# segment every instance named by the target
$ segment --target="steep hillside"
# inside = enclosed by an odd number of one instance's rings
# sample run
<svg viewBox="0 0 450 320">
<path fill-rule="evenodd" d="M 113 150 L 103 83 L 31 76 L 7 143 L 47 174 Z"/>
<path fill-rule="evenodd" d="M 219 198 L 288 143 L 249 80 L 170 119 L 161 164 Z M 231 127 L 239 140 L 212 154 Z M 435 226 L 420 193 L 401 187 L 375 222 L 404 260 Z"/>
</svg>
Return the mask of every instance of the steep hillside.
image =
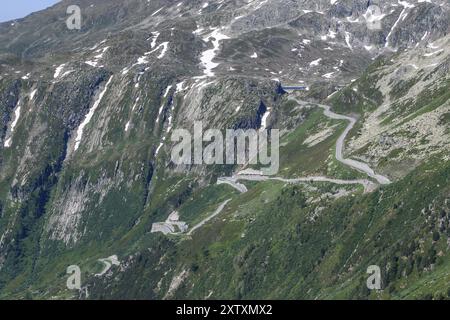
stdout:
<svg viewBox="0 0 450 320">
<path fill-rule="evenodd" d="M 281 299 L 323 299 L 440 298 L 448 296 L 450 201 L 449 5 L 446 0 L 374 1 L 353 0 L 179 1 L 114 0 L 78 1 L 82 19 L 81 30 L 69 30 L 66 25 L 68 0 L 19 20 L 0 23 L 0 298 L 69 299 L 176 299 L 180 298 Z M 193 133 L 198 122 L 223 134 L 228 129 L 280 131 L 279 170 L 270 176 L 261 173 L 259 164 L 181 164 L 172 162 L 173 134 L 179 128 Z M 369 291 L 365 283 L 369 265 L 381 266 L 383 290 Z M 66 286 L 69 265 L 78 265 L 82 272 L 82 290 L 69 290 Z M 287 86 L 303 87 L 292 92 Z"/>
</svg>

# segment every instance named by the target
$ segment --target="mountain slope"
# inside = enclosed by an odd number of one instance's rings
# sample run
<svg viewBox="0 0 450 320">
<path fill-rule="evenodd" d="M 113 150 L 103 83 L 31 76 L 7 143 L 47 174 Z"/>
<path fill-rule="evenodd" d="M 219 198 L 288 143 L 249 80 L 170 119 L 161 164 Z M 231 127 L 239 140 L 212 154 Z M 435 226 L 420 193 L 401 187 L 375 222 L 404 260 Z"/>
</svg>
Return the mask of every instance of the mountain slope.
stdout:
<svg viewBox="0 0 450 320">
<path fill-rule="evenodd" d="M 183 298 L 288 299 L 340 298 L 437 298 L 447 294 L 449 203 L 448 177 L 449 163 L 449 7 L 446 1 L 280 1 L 111 1 L 79 1 L 83 22 L 81 30 L 68 30 L 65 23 L 68 0 L 17 21 L 0 24 L 0 298 L 131 298 L 160 299 Z M 230 182 L 246 165 L 175 165 L 171 160 L 171 136 L 175 129 L 192 129 L 195 121 L 202 121 L 206 129 L 281 129 L 280 168 L 275 181 L 253 176 Z M 344 137 L 343 157 L 358 161 L 393 182 L 383 185 L 335 157 L 340 137 Z M 376 264 L 382 268 L 383 291 L 369 292 L 365 284 L 367 266 Z M 83 289 L 79 292 L 66 289 L 66 269 L 70 264 L 81 267 Z M 358 120 L 345 137 L 348 121 L 328 117 L 317 104 L 330 106 L 336 114 Z M 191 233 L 151 232 L 184 221 Z M 305 86 L 307 90 L 288 94 L 285 85 Z M 367 8 L 375 6 L 382 12 L 370 16 Z"/>
</svg>

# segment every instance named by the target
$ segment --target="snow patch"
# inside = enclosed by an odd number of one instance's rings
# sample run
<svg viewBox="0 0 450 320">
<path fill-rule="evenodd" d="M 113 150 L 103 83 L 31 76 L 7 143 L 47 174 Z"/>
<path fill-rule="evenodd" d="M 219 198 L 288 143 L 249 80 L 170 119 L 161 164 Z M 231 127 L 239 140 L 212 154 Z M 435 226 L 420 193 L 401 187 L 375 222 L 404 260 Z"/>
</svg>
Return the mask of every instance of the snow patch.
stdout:
<svg viewBox="0 0 450 320">
<path fill-rule="evenodd" d="M 164 6 L 162 7 L 154 12 L 154 13 L 151 14 L 151 16 L 153 16 L 157 15 L 160 11 L 164 9 Z"/>
<path fill-rule="evenodd" d="M 322 77 L 329 79 L 333 76 L 334 72 L 332 72 L 322 75 Z"/>
<path fill-rule="evenodd" d="M 168 49 L 169 43 L 170 42 L 163 42 L 157 47 L 153 50 L 148 53 L 145 54 L 148 55 L 157 51 L 160 50 L 161 47 L 162 49 L 160 53 L 157 57 L 157 59 L 162 59 L 165 55 Z M 148 63 L 147 61 L 144 63 Z"/>
<path fill-rule="evenodd" d="M 35 89 L 30 93 L 29 98 L 31 102 L 32 99 L 33 101 L 36 93 L 37 93 L 37 89 Z"/>
<path fill-rule="evenodd" d="M 385 48 L 389 47 L 389 40 L 393 32 L 401 20 L 405 20 L 405 19 L 408 14 L 406 11 L 407 11 L 407 8 L 414 8 L 414 5 L 407 3 L 409 2 L 403 1 L 399 1 L 397 2 L 403 6 L 403 10 L 401 12 L 398 18 L 392 27 L 387 36 L 386 39 Z"/>
<path fill-rule="evenodd" d="M 160 33 L 159 32 L 155 32 L 155 34 L 152 39 L 151 46 L 152 50 L 156 45 L 157 40 L 160 35 Z"/>
<path fill-rule="evenodd" d="M 346 31 L 345 34 L 345 39 L 347 46 L 351 49 L 349 50 L 353 50 L 353 48 L 350 42 L 351 38 L 351 34 L 350 33 Z"/>
<path fill-rule="evenodd" d="M 185 81 L 183 81 L 176 84 L 176 93 L 178 93 L 184 90 L 184 85 Z"/>
<path fill-rule="evenodd" d="M 373 11 L 371 7 L 369 7 L 366 12 L 363 16 L 368 23 L 372 23 L 375 22 L 380 21 L 387 15 L 385 14 L 377 14 L 377 13 Z"/>
<path fill-rule="evenodd" d="M 86 116 L 84 120 L 80 125 L 77 130 L 77 134 L 76 136 L 74 150 L 76 150 L 79 148 L 83 134 L 84 129 L 87 124 L 89 123 L 93 116 L 95 111 L 98 107 L 99 106 L 104 95 L 108 89 L 109 86 L 113 78 L 113 76 L 111 76 L 102 92 L 101 92 Z"/>
<path fill-rule="evenodd" d="M 56 68 L 55 72 L 53 77 L 55 78 L 53 79 L 57 79 L 61 73 L 65 66 L 65 64 L 62 64 Z"/>
<path fill-rule="evenodd" d="M 318 66 L 320 62 L 322 59 L 323 58 L 318 58 L 318 59 L 311 62 L 310 61 L 310 66 Z"/>
<path fill-rule="evenodd" d="M 157 148 L 155 153 L 155 157 L 158 155 L 160 150 L 163 145 L 163 142 L 161 142 Z"/>
<path fill-rule="evenodd" d="M 264 114 L 261 119 L 261 125 L 260 130 L 265 130 L 267 127 L 267 120 L 271 112 L 271 110 L 269 107 L 266 112 Z"/>
<path fill-rule="evenodd" d="M 220 63 L 214 63 L 213 61 L 217 54 L 220 47 L 220 41 L 230 39 L 229 37 L 221 33 L 219 29 L 216 29 L 202 40 L 206 42 L 212 41 L 213 49 L 210 49 L 203 51 L 200 58 L 201 64 L 204 68 L 204 77 L 210 77 L 214 76 L 214 72 L 212 70 L 216 68 Z"/>
<path fill-rule="evenodd" d="M 10 131 L 10 135 L 8 139 L 4 142 L 4 146 L 5 148 L 9 148 L 11 146 L 12 142 L 12 136 L 16 126 L 19 120 L 21 113 L 21 102 L 19 99 L 19 102 L 17 104 L 17 106 L 14 115 L 14 119 L 11 125 Z"/>
<path fill-rule="evenodd" d="M 169 92 L 172 87 L 172 85 L 169 85 L 166 89 L 165 93 L 164 93 L 163 97 L 166 98 L 169 93 Z"/>
</svg>

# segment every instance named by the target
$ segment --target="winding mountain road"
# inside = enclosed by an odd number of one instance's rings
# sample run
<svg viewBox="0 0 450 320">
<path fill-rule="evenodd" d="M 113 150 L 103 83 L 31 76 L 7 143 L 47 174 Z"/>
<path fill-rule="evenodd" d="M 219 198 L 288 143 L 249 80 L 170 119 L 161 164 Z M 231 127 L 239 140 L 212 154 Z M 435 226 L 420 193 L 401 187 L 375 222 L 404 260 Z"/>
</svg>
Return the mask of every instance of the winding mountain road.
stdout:
<svg viewBox="0 0 450 320">
<path fill-rule="evenodd" d="M 364 192 L 370 192 L 377 188 L 377 184 L 384 185 L 392 183 L 387 177 L 377 174 L 370 166 L 365 163 L 351 159 L 344 158 L 343 153 L 345 141 L 349 133 L 353 128 L 358 119 L 352 117 L 338 114 L 331 111 L 331 107 L 326 105 L 314 104 L 324 110 L 324 115 L 331 119 L 348 121 L 349 123 L 345 130 L 339 137 L 336 143 L 336 151 L 335 156 L 336 160 L 347 166 L 364 173 L 369 177 L 375 179 L 378 183 L 365 179 L 345 180 L 325 177 L 323 176 L 314 176 L 290 179 L 279 177 L 273 177 L 260 174 L 236 174 L 230 177 L 221 177 L 217 180 L 217 184 L 227 184 L 239 191 L 240 193 L 244 193 L 248 191 L 247 187 L 238 181 L 268 181 L 270 180 L 288 183 L 323 182 L 328 182 L 340 185 L 352 185 L 359 184 L 364 186 Z M 219 205 L 214 213 L 203 220 L 191 229 L 186 235 L 191 235 L 196 230 L 215 217 L 220 214 L 231 199 L 229 199 Z M 311 103 L 301 101 L 294 97 L 289 97 L 289 100 L 295 101 L 301 105 L 306 105 Z"/>
<path fill-rule="evenodd" d="M 320 107 L 324 109 L 324 115 L 332 119 L 341 120 L 345 120 L 349 121 L 349 124 L 341 135 L 338 139 L 336 145 L 336 155 L 335 153 L 336 160 L 352 168 L 365 173 L 370 177 L 378 181 L 379 184 L 386 185 L 392 183 L 387 177 L 374 173 L 376 172 L 365 163 L 351 159 L 345 159 L 343 156 L 343 152 L 345 140 L 349 133 L 353 128 L 357 121 L 357 119 L 352 117 L 343 115 L 337 114 L 331 111 L 331 107 L 326 105 L 316 104 Z M 305 104 L 295 98 L 290 98 L 300 104 Z"/>
<path fill-rule="evenodd" d="M 330 178 L 322 176 L 314 176 L 298 178 L 289 179 L 280 177 L 273 177 L 262 175 L 246 175 L 238 174 L 231 177 L 223 177 L 218 179 L 218 184 L 226 183 L 233 187 L 242 193 L 246 193 L 247 188 L 244 189 L 240 186 L 244 186 L 238 181 L 277 181 L 294 184 L 297 183 L 320 182 L 328 182 L 340 185 L 350 185 L 359 184 L 364 186 L 365 192 L 370 192 L 376 188 L 376 184 L 370 180 L 364 179 L 346 180 Z"/>
<path fill-rule="evenodd" d="M 279 177 L 273 177 L 253 174 L 251 175 L 236 174 L 231 177 L 222 177 L 218 179 L 217 184 L 228 184 L 240 192 L 243 193 L 247 192 L 246 186 L 238 182 L 241 181 L 263 181 L 274 180 L 288 183 L 315 182 L 328 182 L 341 185 L 348 185 L 359 184 L 364 186 L 365 192 L 373 191 L 376 188 L 377 184 L 367 179 L 346 180 L 330 178 L 322 176 L 314 176 L 290 179 Z M 325 110 L 324 111 L 324 115 L 332 119 L 339 120 L 345 120 L 350 122 L 344 131 L 339 137 L 336 143 L 336 151 L 335 156 L 336 160 L 353 169 L 355 169 L 366 174 L 367 176 L 376 180 L 379 185 L 386 185 L 392 182 L 386 177 L 376 173 L 370 166 L 365 163 L 351 159 L 344 158 L 343 153 L 345 141 L 349 133 L 353 128 L 357 121 L 357 119 L 349 116 L 342 115 L 332 112 L 330 106 L 319 104 L 314 104 Z M 294 101 L 301 105 L 306 105 L 311 103 L 301 101 L 294 97 L 289 97 L 289 99 Z"/>
<path fill-rule="evenodd" d="M 120 266 L 120 262 L 118 259 L 117 255 L 113 255 L 107 258 L 97 260 L 105 265 L 104 266 L 103 270 L 99 273 L 94 276 L 100 277 L 107 273 L 113 265 Z"/>
<path fill-rule="evenodd" d="M 213 214 L 212 214 L 204 219 L 199 223 L 192 228 L 187 234 L 188 235 L 192 235 L 193 232 L 201 227 L 206 223 L 221 213 L 225 207 L 231 200 L 232 199 L 229 199 L 220 204 L 220 205 Z"/>
</svg>

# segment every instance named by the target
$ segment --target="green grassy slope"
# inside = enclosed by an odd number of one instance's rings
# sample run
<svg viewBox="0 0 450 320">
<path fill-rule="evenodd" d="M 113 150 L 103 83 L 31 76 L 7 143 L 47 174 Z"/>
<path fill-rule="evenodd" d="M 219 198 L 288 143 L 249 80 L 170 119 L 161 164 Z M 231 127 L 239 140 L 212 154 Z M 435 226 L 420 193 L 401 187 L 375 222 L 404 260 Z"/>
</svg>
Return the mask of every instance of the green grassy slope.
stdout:
<svg viewBox="0 0 450 320">
<path fill-rule="evenodd" d="M 241 298 L 246 299 L 269 298 L 310 299 L 365 298 L 441 298 L 447 295 L 450 270 L 447 239 L 450 235 L 449 223 L 450 219 L 450 163 L 441 163 L 437 158 L 418 168 L 403 180 L 370 194 L 354 193 L 337 200 L 320 200 L 312 204 L 308 199 L 314 198 L 314 192 L 307 187 L 287 185 L 280 183 L 261 183 L 253 185 L 248 193 L 236 196 L 221 216 L 195 233 L 191 239 L 168 239 L 161 236 L 155 236 L 156 243 L 149 250 L 139 253 L 126 272 L 117 274 L 114 279 L 94 280 L 92 298 L 162 298 L 170 285 L 172 278 L 185 270 L 188 275 L 171 298 Z M 367 277 L 366 270 L 369 265 L 379 265 L 382 271 L 382 291 L 370 292 L 365 285 Z M 131 281 L 138 276 L 144 279 L 146 290 L 140 281 Z M 104 284 L 109 288 L 108 293 L 101 289 Z"/>
</svg>

